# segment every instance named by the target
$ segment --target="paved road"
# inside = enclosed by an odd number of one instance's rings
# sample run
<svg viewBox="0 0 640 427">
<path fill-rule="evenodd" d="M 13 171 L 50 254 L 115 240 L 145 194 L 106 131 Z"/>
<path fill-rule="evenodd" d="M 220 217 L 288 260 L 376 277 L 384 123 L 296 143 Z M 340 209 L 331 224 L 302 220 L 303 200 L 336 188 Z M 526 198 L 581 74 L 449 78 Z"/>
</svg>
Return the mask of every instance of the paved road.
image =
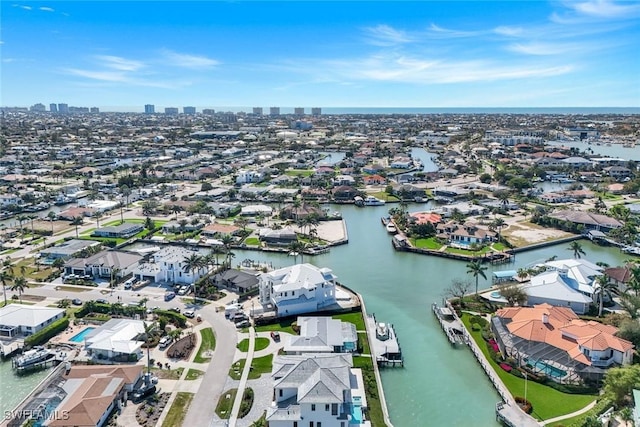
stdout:
<svg viewBox="0 0 640 427">
<path fill-rule="evenodd" d="M 204 320 L 212 325 L 216 338 L 216 347 L 198 391 L 194 397 L 183 423 L 184 426 L 203 427 L 212 425 L 212 420 L 216 418 L 215 409 L 226 382 L 229 370 L 232 365 L 237 343 L 237 333 L 233 323 L 225 319 L 223 312 L 215 312 L 216 304 L 209 304 L 198 311 Z"/>
</svg>

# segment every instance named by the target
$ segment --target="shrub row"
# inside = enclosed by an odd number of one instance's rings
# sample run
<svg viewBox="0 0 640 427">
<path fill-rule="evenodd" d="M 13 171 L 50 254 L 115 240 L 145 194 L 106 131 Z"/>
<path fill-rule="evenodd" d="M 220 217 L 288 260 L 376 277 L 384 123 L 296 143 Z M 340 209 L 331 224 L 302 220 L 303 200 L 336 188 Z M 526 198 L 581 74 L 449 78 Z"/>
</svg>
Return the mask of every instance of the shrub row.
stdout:
<svg viewBox="0 0 640 427">
<path fill-rule="evenodd" d="M 183 328 L 185 327 L 187 322 L 187 318 L 183 315 L 179 313 L 175 312 L 171 310 L 155 310 L 154 313 L 159 317 L 164 317 L 171 323 L 178 327 Z"/>
<path fill-rule="evenodd" d="M 30 347 L 42 344 L 46 342 L 51 338 L 63 331 L 68 327 L 69 323 L 69 318 L 65 316 L 65 317 L 54 322 L 47 326 L 41 330 L 27 337 L 24 342 L 27 347 Z"/>
</svg>

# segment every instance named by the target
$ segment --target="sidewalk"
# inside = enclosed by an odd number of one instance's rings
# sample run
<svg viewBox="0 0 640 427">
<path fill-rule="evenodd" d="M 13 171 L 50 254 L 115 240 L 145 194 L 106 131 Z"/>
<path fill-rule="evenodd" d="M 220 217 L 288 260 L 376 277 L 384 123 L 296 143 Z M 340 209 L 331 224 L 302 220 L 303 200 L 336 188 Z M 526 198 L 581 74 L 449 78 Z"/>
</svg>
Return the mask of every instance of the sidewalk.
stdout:
<svg viewBox="0 0 640 427">
<path fill-rule="evenodd" d="M 252 326 L 249 331 L 249 346 L 243 372 L 237 390 L 228 425 L 231 427 L 235 427 L 237 422 L 242 400 L 247 383 L 248 377 L 250 371 L 255 349 L 255 330 Z"/>
</svg>

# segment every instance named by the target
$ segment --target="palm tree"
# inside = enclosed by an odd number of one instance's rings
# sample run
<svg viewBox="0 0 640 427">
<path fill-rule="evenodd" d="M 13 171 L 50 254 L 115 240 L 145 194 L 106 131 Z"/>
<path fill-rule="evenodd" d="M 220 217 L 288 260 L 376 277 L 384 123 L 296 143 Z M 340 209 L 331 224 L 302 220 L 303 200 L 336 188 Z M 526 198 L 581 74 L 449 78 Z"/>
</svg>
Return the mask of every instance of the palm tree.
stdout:
<svg viewBox="0 0 640 427">
<path fill-rule="evenodd" d="M 291 242 L 288 247 L 289 251 L 289 255 L 293 256 L 294 258 L 294 264 L 297 264 L 297 258 L 299 254 L 301 257 L 301 263 L 303 263 L 303 252 L 306 248 L 306 244 L 303 242 L 299 241 L 295 241 Z"/>
<path fill-rule="evenodd" d="M 478 288 L 479 276 L 483 277 L 483 279 L 487 279 L 485 272 L 487 269 L 487 267 L 482 265 L 478 259 L 467 264 L 467 274 L 471 274 L 475 279 L 475 293 L 477 297 L 478 292 Z"/>
<path fill-rule="evenodd" d="M 617 286 L 612 282 L 610 280 L 609 276 L 603 274 L 596 277 L 594 289 L 598 296 L 599 305 L 598 316 L 599 318 L 602 314 L 604 297 L 605 293 L 610 299 L 612 294 L 617 294 L 618 292 Z"/>
<path fill-rule="evenodd" d="M 155 224 L 153 220 L 148 216 L 145 219 L 145 228 L 148 230 L 152 230 L 155 228 Z"/>
<path fill-rule="evenodd" d="M 13 280 L 13 276 L 10 270 L 8 269 L 3 269 L 0 273 L 0 281 L 2 284 L 3 288 L 4 302 L 5 307 L 7 303 L 6 288 L 9 281 Z"/>
<path fill-rule="evenodd" d="M 197 253 L 193 253 L 187 257 L 183 260 L 182 264 L 183 271 L 187 272 L 191 272 L 193 274 L 199 271 L 206 266 L 204 257 Z M 198 302 L 197 301 L 197 291 L 196 286 L 197 278 L 194 278 L 194 284 L 193 282 L 194 290 L 194 303 Z"/>
<path fill-rule="evenodd" d="M 117 206 L 120 210 L 121 218 L 121 224 L 125 223 L 124 222 L 123 213 L 124 206 L 125 206 L 123 202 L 121 201 L 120 201 Z"/>
<path fill-rule="evenodd" d="M 243 232 L 243 234 L 246 234 L 246 228 L 249 222 L 246 218 L 245 218 L 239 217 L 241 218 L 238 218 L 234 221 L 235 225 L 242 228 Z"/>
<path fill-rule="evenodd" d="M 83 219 L 81 216 L 77 216 L 76 218 L 75 216 L 71 222 L 71 225 L 75 226 L 76 237 L 78 238 L 78 227 L 83 224 Z"/>
<path fill-rule="evenodd" d="M 32 238 L 35 233 L 33 230 L 33 220 L 39 217 L 36 215 L 32 214 L 27 216 L 31 222 L 31 237 L 32 235 Z"/>
<path fill-rule="evenodd" d="M 567 249 L 573 252 L 574 258 L 579 259 L 582 255 L 586 255 L 585 251 L 583 249 L 581 244 L 577 241 L 573 241 Z"/>
<path fill-rule="evenodd" d="M 181 238 L 184 238 L 184 234 L 186 230 L 186 225 L 187 227 L 188 221 L 184 218 L 179 221 L 180 230 L 181 234 Z"/>
<path fill-rule="evenodd" d="M 20 228 L 21 229 L 23 238 L 24 238 L 24 230 L 22 226 L 23 222 L 27 221 L 29 218 L 25 215 L 18 215 L 16 218 L 16 220 L 18 220 Z"/>
<path fill-rule="evenodd" d="M 145 330 L 144 335 L 144 339 L 146 343 L 147 357 L 147 373 L 145 381 L 148 388 L 150 386 L 151 376 L 150 370 L 151 370 L 150 346 L 150 341 L 151 335 L 155 328 L 155 323 L 151 322 L 147 324 L 145 321 L 144 326 Z"/>
<path fill-rule="evenodd" d="M 120 189 L 121 194 L 125 197 L 126 202 L 125 206 L 128 207 L 129 203 L 129 197 L 131 194 L 132 193 L 130 187 L 129 189 L 128 185 L 125 184 L 121 186 Z"/>
<path fill-rule="evenodd" d="M 49 211 L 47 215 L 47 217 L 50 221 L 51 223 L 51 231 L 52 237 L 54 232 L 53 225 L 53 221 L 57 218 L 57 214 L 55 212 L 51 211 Z"/>
<path fill-rule="evenodd" d="M 94 214 L 95 221 L 96 219 L 97 228 L 100 228 L 100 219 L 104 216 L 102 212 L 98 211 Z"/>
<path fill-rule="evenodd" d="M 183 209 L 181 206 L 177 205 L 172 205 L 171 210 L 171 212 L 175 214 L 175 218 L 177 222 L 178 217 L 178 213 L 184 210 Z"/>
<path fill-rule="evenodd" d="M 498 241 L 502 240 L 501 239 L 501 235 L 500 234 L 501 230 L 506 224 L 505 220 L 502 218 L 495 218 L 493 222 L 492 221 L 492 225 L 497 231 L 498 237 Z"/>
<path fill-rule="evenodd" d="M 26 279 L 22 276 L 18 276 L 20 277 L 16 277 L 13 281 L 13 284 L 11 285 L 10 290 L 14 291 L 18 291 L 20 300 L 20 303 L 22 303 L 22 299 L 21 296 L 24 291 L 24 290 L 28 288 L 28 284 Z"/>
</svg>

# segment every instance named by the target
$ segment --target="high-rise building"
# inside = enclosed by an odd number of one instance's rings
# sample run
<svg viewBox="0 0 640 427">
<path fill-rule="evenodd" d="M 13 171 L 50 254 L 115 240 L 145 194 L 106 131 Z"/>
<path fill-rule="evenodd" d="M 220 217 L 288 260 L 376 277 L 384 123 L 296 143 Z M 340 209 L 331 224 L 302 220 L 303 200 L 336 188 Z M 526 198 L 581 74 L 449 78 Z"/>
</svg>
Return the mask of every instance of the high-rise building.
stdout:
<svg viewBox="0 0 640 427">
<path fill-rule="evenodd" d="M 311 114 L 314 116 L 318 116 L 322 114 L 321 109 L 320 107 L 313 107 L 311 110 Z"/>
<path fill-rule="evenodd" d="M 278 107 L 270 107 L 270 115 L 272 116 L 276 116 L 280 115 L 280 108 Z"/>
<path fill-rule="evenodd" d="M 196 114 L 196 107 L 190 106 L 187 106 L 183 107 L 183 113 L 185 114 L 192 115 Z"/>
<path fill-rule="evenodd" d="M 303 115 L 305 114 L 305 110 L 304 107 L 298 107 L 294 108 L 294 114 L 297 115 Z"/>
<path fill-rule="evenodd" d="M 179 109 L 174 107 L 166 107 L 164 111 L 165 111 L 165 114 L 170 115 L 175 115 L 179 114 Z"/>
<path fill-rule="evenodd" d="M 144 106 L 144 110 L 145 114 L 154 114 L 155 112 L 155 105 L 151 104 L 147 104 Z"/>
<path fill-rule="evenodd" d="M 91 113 L 98 113 L 100 112 L 98 107 L 91 107 L 90 110 Z"/>
<path fill-rule="evenodd" d="M 58 107 L 56 103 L 50 103 L 49 110 L 53 113 L 57 113 L 58 111 Z"/>
<path fill-rule="evenodd" d="M 58 106 L 58 112 L 64 114 L 70 113 L 69 112 L 69 108 L 68 104 L 64 103 L 59 103 Z"/>
<path fill-rule="evenodd" d="M 215 110 L 213 109 L 203 109 L 202 112 L 204 115 L 213 115 L 215 114 Z"/>
<path fill-rule="evenodd" d="M 253 107 L 253 111 L 252 109 L 254 115 L 259 115 L 260 117 L 263 113 L 263 108 L 261 107 Z"/>
<path fill-rule="evenodd" d="M 35 104 L 30 107 L 30 111 L 35 112 L 42 112 L 46 111 L 46 109 L 45 105 L 41 103 L 36 103 L 38 104 Z"/>
</svg>

